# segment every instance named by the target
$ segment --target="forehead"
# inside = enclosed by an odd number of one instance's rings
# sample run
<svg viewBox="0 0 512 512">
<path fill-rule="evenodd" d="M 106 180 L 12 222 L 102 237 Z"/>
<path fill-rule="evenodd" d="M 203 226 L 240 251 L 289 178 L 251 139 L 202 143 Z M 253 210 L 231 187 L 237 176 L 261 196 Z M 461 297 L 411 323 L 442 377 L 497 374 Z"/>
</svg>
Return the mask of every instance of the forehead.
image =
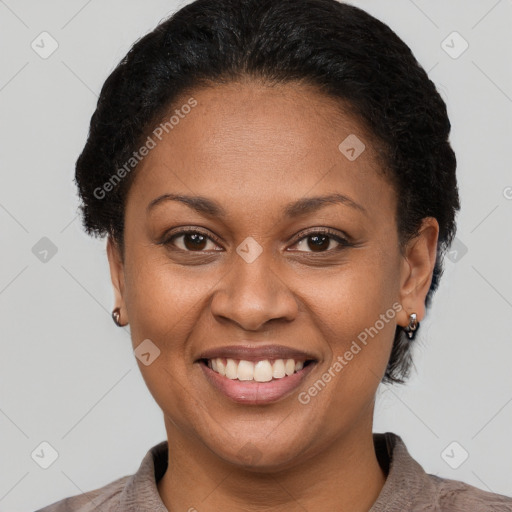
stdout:
<svg viewBox="0 0 512 512">
<path fill-rule="evenodd" d="M 254 82 L 224 84 L 195 90 L 179 97 L 162 122 L 172 120 L 164 130 L 154 131 L 150 135 L 156 144 L 137 167 L 136 175 L 129 194 L 141 206 L 166 193 L 179 193 L 214 197 L 228 208 L 243 205 L 246 209 L 272 202 L 274 206 L 298 197 L 337 192 L 348 196 L 371 209 L 389 207 L 393 199 L 391 189 L 381 175 L 377 153 L 367 132 L 357 118 L 347 112 L 339 101 L 324 95 L 312 86 L 288 83 L 272 86 Z"/>
</svg>

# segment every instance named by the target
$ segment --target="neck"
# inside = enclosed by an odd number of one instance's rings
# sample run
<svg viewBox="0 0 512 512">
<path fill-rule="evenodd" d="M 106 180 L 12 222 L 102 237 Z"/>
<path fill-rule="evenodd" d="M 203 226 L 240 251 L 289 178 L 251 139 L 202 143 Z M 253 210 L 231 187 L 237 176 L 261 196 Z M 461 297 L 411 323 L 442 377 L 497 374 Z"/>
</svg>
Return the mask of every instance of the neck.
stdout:
<svg viewBox="0 0 512 512">
<path fill-rule="evenodd" d="M 376 500 L 387 477 L 379 465 L 374 448 L 371 421 L 367 428 L 358 427 L 342 436 L 309 459 L 299 461 L 294 467 L 271 472 L 258 472 L 241 469 L 220 459 L 207 448 L 198 445 L 167 424 L 170 456 L 167 471 L 157 485 L 162 500 L 169 512 L 182 511 L 214 512 L 220 510 L 229 510 L 234 512 L 293 511 L 323 512 L 327 510 L 349 510 L 355 512 L 367 512 Z"/>
</svg>

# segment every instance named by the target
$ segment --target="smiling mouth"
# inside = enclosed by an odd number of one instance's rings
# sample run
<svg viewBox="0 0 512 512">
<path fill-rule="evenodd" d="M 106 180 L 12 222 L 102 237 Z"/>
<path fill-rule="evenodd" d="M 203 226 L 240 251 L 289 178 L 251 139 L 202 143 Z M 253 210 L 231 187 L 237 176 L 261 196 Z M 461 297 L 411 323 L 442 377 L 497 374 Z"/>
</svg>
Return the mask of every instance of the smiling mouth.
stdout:
<svg viewBox="0 0 512 512">
<path fill-rule="evenodd" d="M 205 365 L 216 373 L 231 380 L 260 382 L 268 382 L 285 378 L 297 373 L 310 364 L 315 360 L 293 359 L 264 359 L 256 361 L 250 361 L 241 359 L 223 358 L 214 358 L 212 359 L 201 359 L 201 363 Z"/>
</svg>

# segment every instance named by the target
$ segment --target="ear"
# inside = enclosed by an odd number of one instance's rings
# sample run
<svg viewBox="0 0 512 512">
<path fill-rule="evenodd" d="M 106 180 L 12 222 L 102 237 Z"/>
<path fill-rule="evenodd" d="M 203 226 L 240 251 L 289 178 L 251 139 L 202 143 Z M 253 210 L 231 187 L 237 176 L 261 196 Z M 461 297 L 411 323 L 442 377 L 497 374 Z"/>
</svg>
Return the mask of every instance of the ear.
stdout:
<svg viewBox="0 0 512 512">
<path fill-rule="evenodd" d="M 115 307 L 120 307 L 120 316 L 124 324 L 128 322 L 128 317 L 124 297 L 125 284 L 124 269 L 124 264 L 121 255 L 121 251 L 117 244 L 109 234 L 106 247 L 110 271 L 111 279 L 114 291 L 115 299 Z"/>
<path fill-rule="evenodd" d="M 418 235 L 409 242 L 405 250 L 401 275 L 400 300 L 403 308 L 397 315 L 397 323 L 405 328 L 409 323 L 409 317 L 410 313 L 416 313 L 418 322 L 425 317 L 425 299 L 430 287 L 436 261 L 439 226 L 437 220 L 432 217 L 425 217 L 422 222 Z"/>
</svg>

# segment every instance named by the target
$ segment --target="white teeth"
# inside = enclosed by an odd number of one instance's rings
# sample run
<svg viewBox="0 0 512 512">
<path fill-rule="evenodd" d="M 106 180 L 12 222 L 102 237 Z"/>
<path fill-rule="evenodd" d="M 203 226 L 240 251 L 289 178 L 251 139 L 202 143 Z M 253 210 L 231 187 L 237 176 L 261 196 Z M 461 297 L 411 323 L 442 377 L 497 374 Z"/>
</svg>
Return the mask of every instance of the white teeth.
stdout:
<svg viewBox="0 0 512 512">
<path fill-rule="evenodd" d="M 254 374 L 254 363 L 250 361 L 241 360 L 238 365 L 238 369 L 237 374 L 238 380 L 245 381 L 249 380 L 253 380 Z"/>
<path fill-rule="evenodd" d="M 227 362 L 225 370 L 225 376 L 230 379 L 237 379 L 237 374 L 238 364 L 232 359 L 227 359 Z"/>
<path fill-rule="evenodd" d="M 285 377 L 286 373 L 285 372 L 285 365 L 283 359 L 279 359 L 274 362 L 273 367 L 273 377 L 276 378 L 281 378 Z"/>
<path fill-rule="evenodd" d="M 287 359 L 285 363 L 285 371 L 287 376 L 289 376 L 293 374 L 295 370 L 295 361 L 292 359 Z"/>
<path fill-rule="evenodd" d="M 272 367 L 271 363 L 267 360 L 257 362 L 254 368 L 254 380 L 258 382 L 267 382 L 272 380 Z"/>
<path fill-rule="evenodd" d="M 223 360 L 219 358 L 216 359 L 217 365 L 217 371 L 220 375 L 225 376 L 226 374 L 226 365 L 225 365 Z"/>
<path fill-rule="evenodd" d="M 236 379 L 243 381 L 270 382 L 273 378 L 278 379 L 292 375 L 296 372 L 302 370 L 304 366 L 304 361 L 300 360 L 296 361 L 293 359 L 278 359 L 271 362 L 268 360 L 262 360 L 255 362 L 251 361 L 219 358 L 208 360 L 207 366 L 214 371 L 232 380 Z"/>
</svg>

